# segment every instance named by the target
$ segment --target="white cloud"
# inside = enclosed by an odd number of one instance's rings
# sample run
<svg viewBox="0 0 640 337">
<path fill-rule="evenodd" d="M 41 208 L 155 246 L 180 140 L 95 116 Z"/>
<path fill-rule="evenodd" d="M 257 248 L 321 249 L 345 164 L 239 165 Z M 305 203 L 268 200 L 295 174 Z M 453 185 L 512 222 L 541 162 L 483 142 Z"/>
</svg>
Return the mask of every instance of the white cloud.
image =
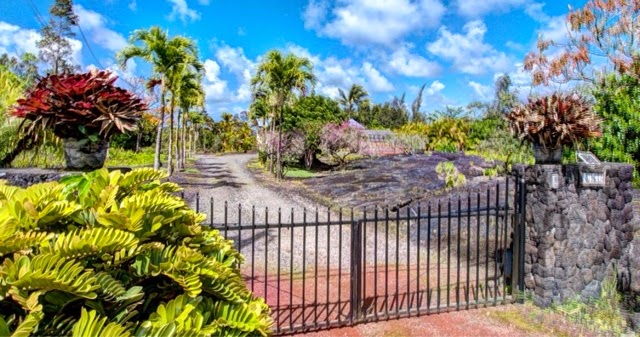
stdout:
<svg viewBox="0 0 640 337">
<path fill-rule="evenodd" d="M 203 87 L 205 92 L 206 102 L 226 102 L 230 101 L 232 95 L 228 92 L 227 81 L 221 80 L 220 77 L 220 67 L 215 60 L 207 59 L 204 61 L 205 75 Z"/>
<path fill-rule="evenodd" d="M 0 22 L 0 54 L 5 53 L 11 56 L 19 56 L 26 52 L 31 53 L 37 56 L 39 52 L 39 48 L 35 45 L 41 37 L 40 33 L 35 30 L 24 28 L 1 21 Z M 76 39 L 68 39 L 71 45 L 73 52 L 73 59 L 76 64 L 82 65 L 82 43 Z"/>
<path fill-rule="evenodd" d="M 86 9 L 81 5 L 74 5 L 74 11 L 78 16 L 80 25 L 87 36 L 88 39 L 100 46 L 111 51 L 119 51 L 127 45 L 127 40 L 120 34 L 106 27 L 106 19 L 100 14 L 94 11 Z"/>
<path fill-rule="evenodd" d="M 172 5 L 172 11 L 167 17 L 170 22 L 178 18 L 184 23 L 196 21 L 201 18 L 201 14 L 195 10 L 188 7 L 186 0 L 168 0 Z"/>
<path fill-rule="evenodd" d="M 218 47 L 215 54 L 218 61 L 240 79 L 246 83 L 250 82 L 252 74 L 256 66 L 256 64 L 250 60 L 244 55 L 244 50 L 240 47 L 234 48 L 223 44 L 222 46 Z"/>
<path fill-rule="evenodd" d="M 445 85 L 441 82 L 437 80 L 435 81 L 433 81 L 431 85 L 427 88 L 426 93 L 431 96 L 436 94 L 442 91 L 445 87 Z"/>
<path fill-rule="evenodd" d="M 566 24 L 566 17 L 562 15 L 560 16 L 550 17 L 547 21 L 543 22 L 543 27 L 538 30 L 538 35 L 540 35 L 545 39 L 550 39 L 558 43 L 565 43 L 568 39 L 567 34 L 568 30 Z"/>
<path fill-rule="evenodd" d="M 367 81 L 370 85 L 371 89 L 376 92 L 389 92 L 393 90 L 393 86 L 388 79 L 383 76 L 378 70 L 374 68 L 372 64 L 368 62 L 364 62 L 361 69 Z"/>
<path fill-rule="evenodd" d="M 315 29 L 320 35 L 340 39 L 344 44 L 351 45 L 373 44 L 391 46 L 398 44 L 405 36 L 423 29 L 437 26 L 446 9 L 440 0 L 398 0 L 392 1 L 370 0 L 336 1 L 331 11 L 328 10 L 328 2 L 311 0 L 303 14 L 306 29 Z"/>
<path fill-rule="evenodd" d="M 328 7 L 328 3 L 324 0 L 317 1 L 315 0 L 311 0 L 305 9 L 302 16 L 303 16 L 304 25 L 305 29 L 320 29 L 322 26 L 322 22 L 327 15 Z"/>
<path fill-rule="evenodd" d="M 479 83 L 474 81 L 470 81 L 468 84 L 473 90 L 476 97 L 481 100 L 488 100 L 492 98 L 492 87 L 488 85 L 483 85 Z"/>
<path fill-rule="evenodd" d="M 488 13 L 503 12 L 522 6 L 530 2 L 527 0 L 457 0 L 457 9 L 460 14 L 469 17 L 480 17 Z"/>
<path fill-rule="evenodd" d="M 432 77 L 438 74 L 441 70 L 440 65 L 436 62 L 430 61 L 419 55 L 412 54 L 410 51 L 403 47 L 395 51 L 390 57 L 389 66 L 397 73 L 405 76 L 414 77 Z"/>
<path fill-rule="evenodd" d="M 427 50 L 436 55 L 444 59 L 452 62 L 455 69 L 463 73 L 477 75 L 484 74 L 491 71 L 502 71 L 510 68 L 512 63 L 509 57 L 504 52 L 499 52 L 489 44 L 485 43 L 484 36 L 487 31 L 486 25 L 481 20 L 475 20 L 465 24 L 463 28 L 464 34 L 451 33 L 445 25 L 439 29 L 439 35 L 437 40 L 427 45 Z"/>
<path fill-rule="evenodd" d="M 204 6 L 209 5 L 210 1 L 208 0 L 198 0 L 199 4 Z"/>
<path fill-rule="evenodd" d="M 137 4 L 136 0 L 133 0 L 129 2 L 128 6 L 131 11 L 136 12 L 137 10 Z"/>
</svg>

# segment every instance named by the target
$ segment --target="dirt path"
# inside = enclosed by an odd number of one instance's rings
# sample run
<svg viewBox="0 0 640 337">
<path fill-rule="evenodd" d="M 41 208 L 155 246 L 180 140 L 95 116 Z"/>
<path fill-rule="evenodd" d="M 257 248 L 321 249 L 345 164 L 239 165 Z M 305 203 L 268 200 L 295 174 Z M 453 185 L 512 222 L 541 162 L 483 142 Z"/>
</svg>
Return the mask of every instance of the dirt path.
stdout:
<svg viewBox="0 0 640 337">
<path fill-rule="evenodd" d="M 291 209 L 295 210 L 295 222 L 301 222 L 303 217 L 303 210 L 306 210 L 308 219 L 315 219 L 315 208 L 317 204 L 307 199 L 294 195 L 287 195 L 258 183 L 246 167 L 247 163 L 257 156 L 253 154 L 234 154 L 221 156 L 209 155 L 198 156 L 195 163 L 195 168 L 198 172 L 181 174 L 178 180 L 179 184 L 185 188 L 185 196 L 192 206 L 196 207 L 196 193 L 199 193 L 200 211 L 206 213 L 210 222 L 212 212 L 214 223 L 221 223 L 225 222 L 225 202 L 227 202 L 226 219 L 228 223 L 239 223 L 248 224 L 252 220 L 254 206 L 256 223 L 265 223 L 266 219 L 272 224 L 276 224 L 278 220 L 278 210 L 281 210 L 281 219 L 283 223 L 291 221 Z M 320 221 L 326 218 L 326 211 L 320 210 L 318 214 Z M 211 205 L 213 200 L 213 213 Z"/>
</svg>

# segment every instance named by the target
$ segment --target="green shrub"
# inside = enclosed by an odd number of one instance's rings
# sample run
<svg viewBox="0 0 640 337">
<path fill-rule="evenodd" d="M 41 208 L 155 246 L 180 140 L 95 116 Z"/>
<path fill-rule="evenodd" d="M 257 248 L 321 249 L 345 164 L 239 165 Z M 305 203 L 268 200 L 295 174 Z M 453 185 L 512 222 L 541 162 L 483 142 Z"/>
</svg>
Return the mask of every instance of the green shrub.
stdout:
<svg viewBox="0 0 640 337">
<path fill-rule="evenodd" d="M 464 175 L 459 172 L 453 163 L 449 161 L 439 163 L 436 167 L 436 172 L 445 182 L 445 186 L 446 190 L 462 186 L 466 183 L 466 179 Z"/>
<path fill-rule="evenodd" d="M 603 335 L 610 335 L 619 336 L 626 332 L 627 324 L 622 309 L 621 300 L 621 296 L 617 289 L 616 273 L 607 277 L 601 286 L 600 296 L 587 302 L 585 302 L 577 298 L 569 300 L 560 305 L 554 306 L 552 309 L 565 315 L 571 320 L 583 324 L 587 329 Z"/>
<path fill-rule="evenodd" d="M 142 148 L 139 153 L 137 152 L 116 147 L 111 147 L 109 150 L 108 157 L 105 166 L 110 167 L 137 166 L 153 165 L 155 155 L 155 151 L 153 147 Z M 161 152 L 161 162 L 166 162 L 166 154 Z"/>
<path fill-rule="evenodd" d="M 206 216 L 190 209 L 181 198 L 172 195 L 180 188 L 172 183 L 160 183 L 164 173 L 150 169 L 138 169 L 125 174 L 103 170 L 66 178 L 62 181 L 34 185 L 24 189 L 0 184 L 0 321 L 0 335 L 29 336 L 161 336 L 268 335 L 271 322 L 268 305 L 248 291 L 238 269 L 243 257 L 217 232 L 201 225 Z"/>
</svg>

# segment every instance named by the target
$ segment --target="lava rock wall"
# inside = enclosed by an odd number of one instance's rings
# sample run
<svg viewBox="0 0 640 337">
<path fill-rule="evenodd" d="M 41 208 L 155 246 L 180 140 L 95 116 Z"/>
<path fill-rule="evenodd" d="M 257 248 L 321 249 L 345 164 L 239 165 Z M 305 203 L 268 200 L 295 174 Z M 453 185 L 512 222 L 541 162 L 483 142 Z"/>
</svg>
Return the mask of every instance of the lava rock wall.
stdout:
<svg viewBox="0 0 640 337">
<path fill-rule="evenodd" d="M 630 265 L 628 255 L 630 243 L 633 239 L 632 177 L 633 167 L 629 165 L 617 164 L 603 164 L 602 166 L 592 167 L 577 165 L 536 165 L 523 167 L 527 191 L 526 202 L 525 288 L 533 293 L 536 304 L 543 306 L 581 296 L 583 300 L 598 296 L 602 282 L 608 277 L 614 276 L 629 279 L 624 269 Z M 580 183 L 580 171 L 600 171 L 604 169 L 606 173 L 605 187 L 583 187 Z M 552 174 L 558 174 L 557 188 L 552 188 Z"/>
</svg>

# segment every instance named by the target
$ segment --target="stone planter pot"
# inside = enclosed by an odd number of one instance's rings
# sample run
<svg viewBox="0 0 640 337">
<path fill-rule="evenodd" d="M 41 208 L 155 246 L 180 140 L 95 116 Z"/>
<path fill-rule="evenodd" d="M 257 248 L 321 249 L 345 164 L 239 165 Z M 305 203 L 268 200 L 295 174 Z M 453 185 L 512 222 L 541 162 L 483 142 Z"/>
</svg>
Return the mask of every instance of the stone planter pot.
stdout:
<svg viewBox="0 0 640 337">
<path fill-rule="evenodd" d="M 533 148 L 534 152 L 535 164 L 561 164 L 562 160 L 562 146 L 555 148 L 546 148 L 541 145 L 534 144 Z"/>
<path fill-rule="evenodd" d="M 74 139 L 75 138 L 65 138 L 63 139 L 65 162 L 66 160 L 66 168 L 72 170 L 91 170 L 98 169 L 103 167 L 108 153 L 109 144 L 108 140 L 101 140 L 96 143 Z"/>
</svg>

